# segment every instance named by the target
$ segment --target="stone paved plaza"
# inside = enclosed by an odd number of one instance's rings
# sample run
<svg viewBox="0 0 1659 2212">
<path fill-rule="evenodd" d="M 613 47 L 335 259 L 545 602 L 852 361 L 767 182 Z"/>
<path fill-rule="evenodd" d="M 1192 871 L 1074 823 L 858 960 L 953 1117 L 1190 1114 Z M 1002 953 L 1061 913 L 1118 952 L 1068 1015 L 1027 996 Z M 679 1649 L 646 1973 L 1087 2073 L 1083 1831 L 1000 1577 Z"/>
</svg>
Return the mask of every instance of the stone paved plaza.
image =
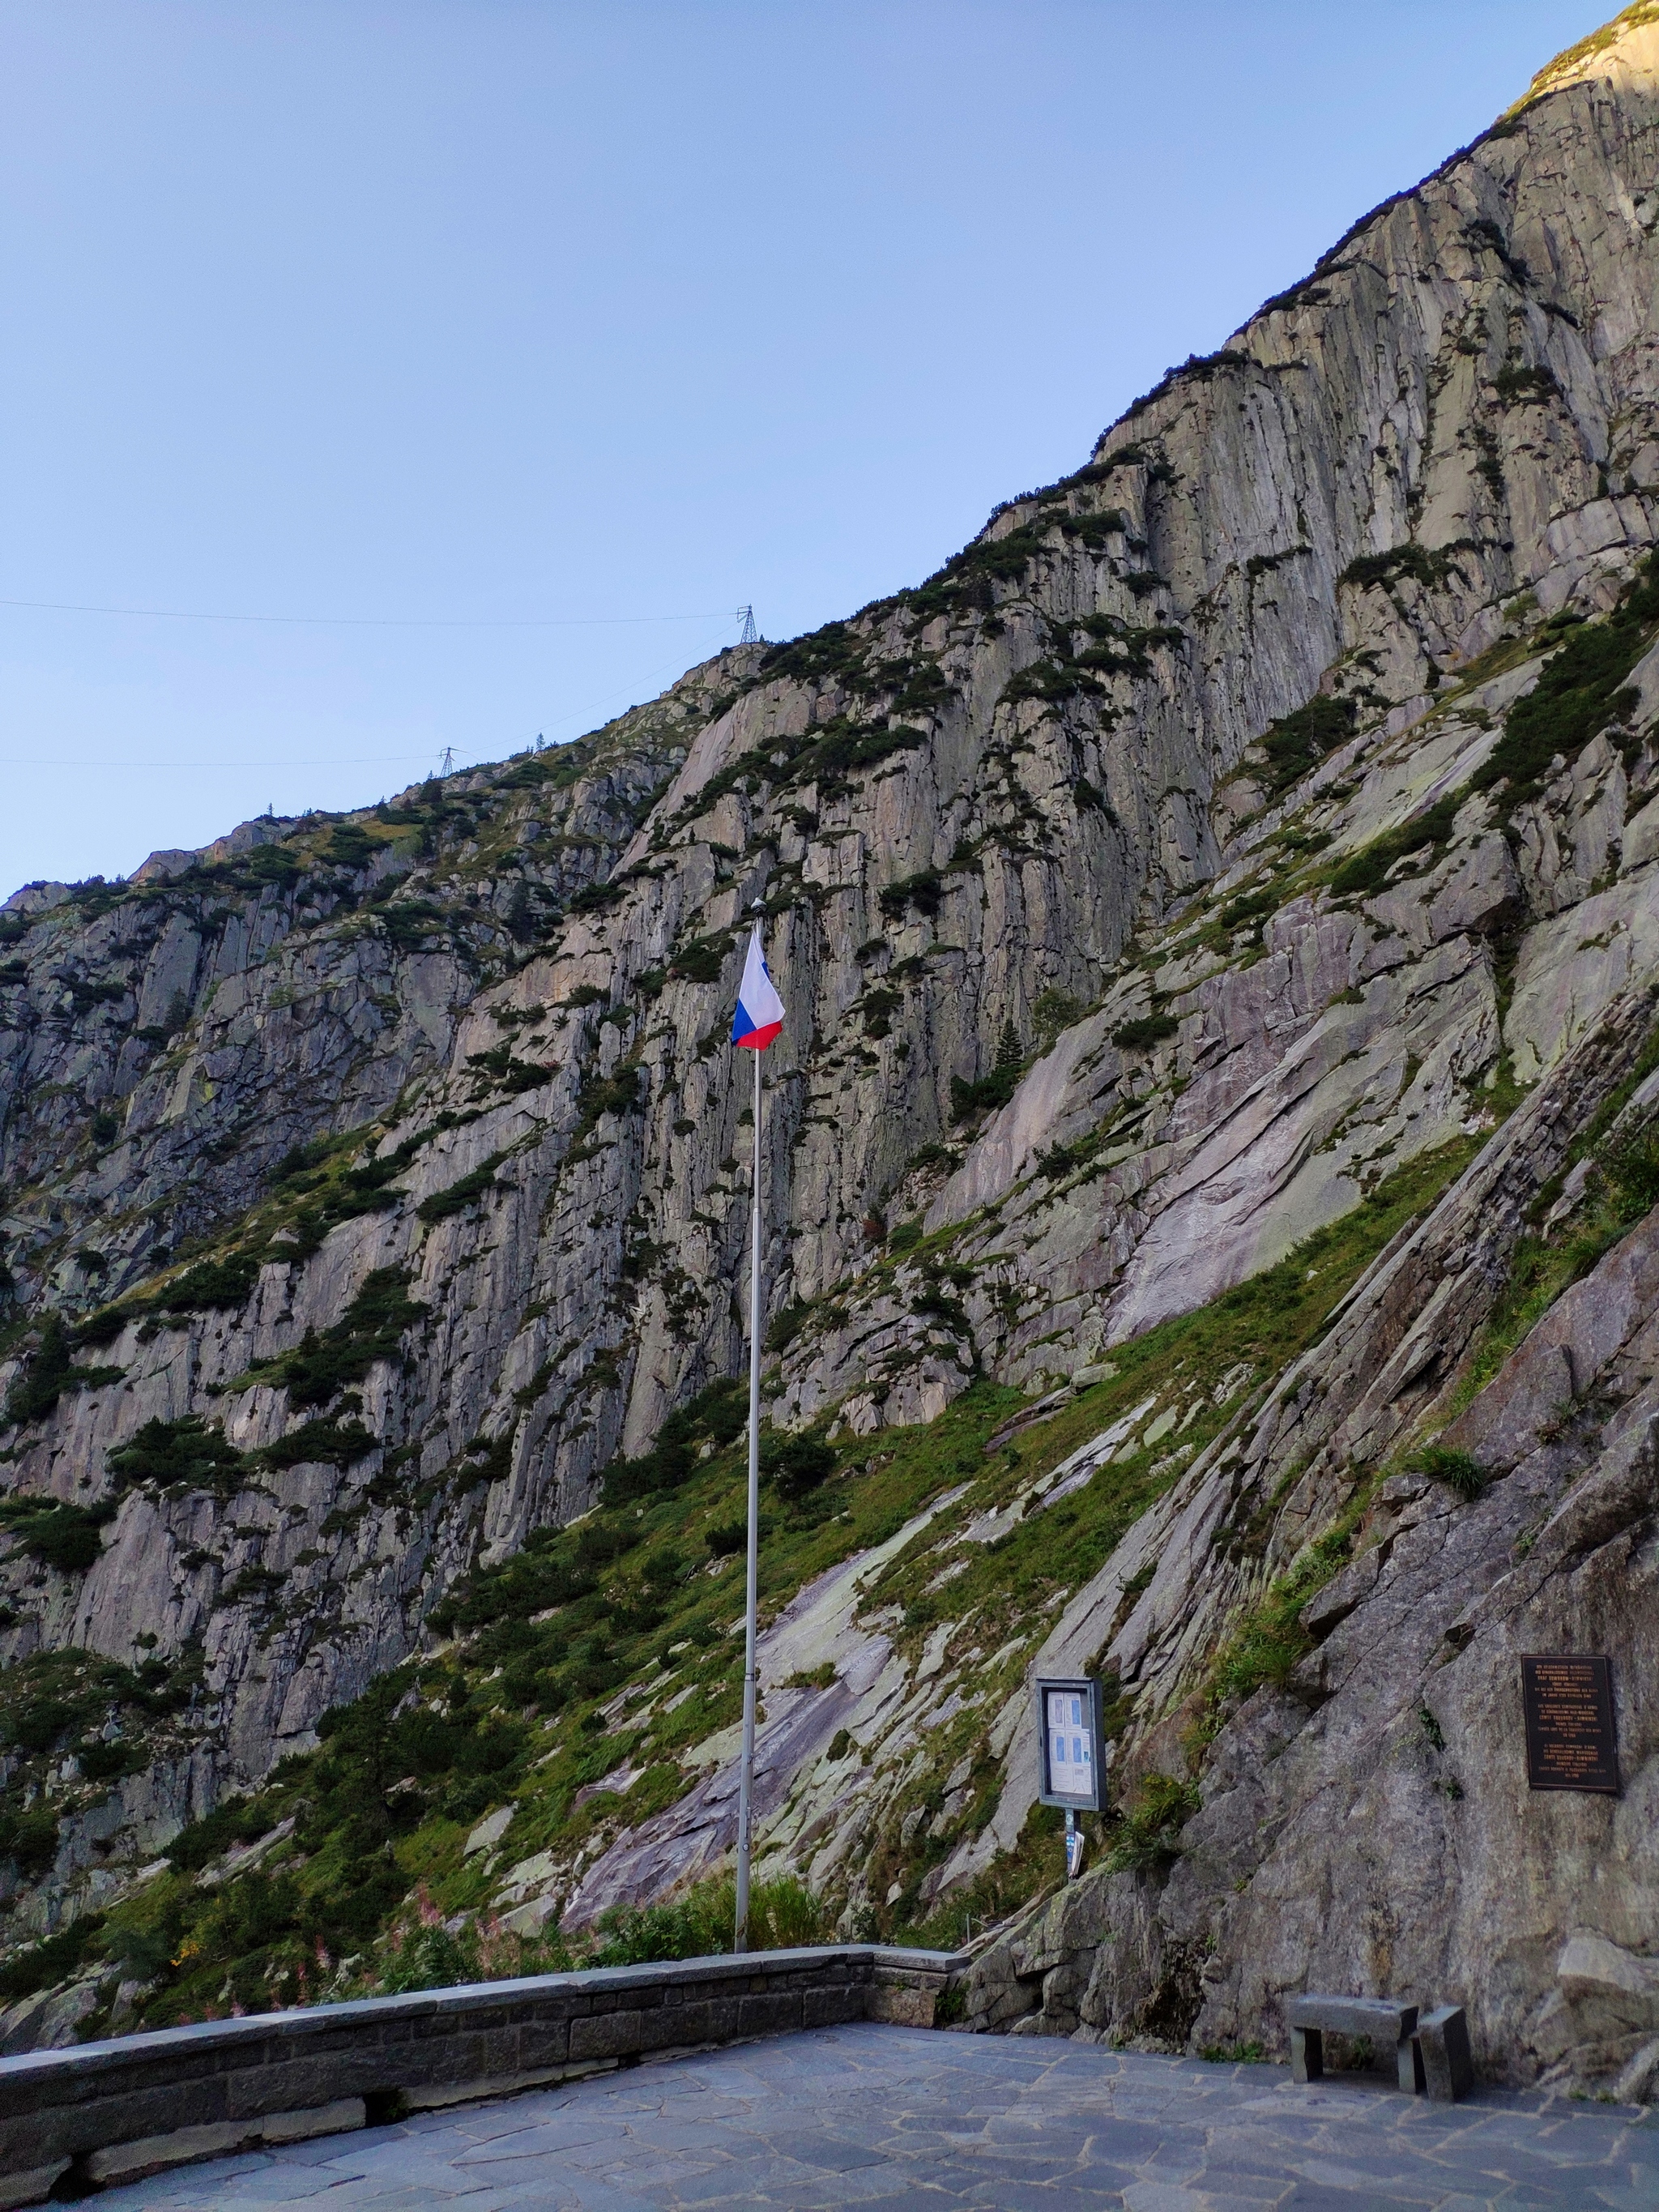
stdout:
<svg viewBox="0 0 1659 2212">
<path fill-rule="evenodd" d="M 458 2203 L 471 2212 L 532 2207 L 597 2212 L 675 2212 L 675 2208 L 965 2205 L 1013 2212 L 1126 2206 L 1132 2212 L 1222 2212 L 1222 2208 L 1310 2207 L 1609 2208 L 1609 2212 L 1659 2212 L 1659 2116 L 1529 2094 L 1488 2091 L 1455 2108 L 1434 2106 L 1364 2079 L 1296 2088 L 1285 2069 L 1143 2057 L 1071 2044 L 853 2025 L 614 2073 L 493 2104 L 185 2169 L 103 2194 L 100 2212 L 255 2212 L 288 2205 L 396 2212 Z"/>
</svg>

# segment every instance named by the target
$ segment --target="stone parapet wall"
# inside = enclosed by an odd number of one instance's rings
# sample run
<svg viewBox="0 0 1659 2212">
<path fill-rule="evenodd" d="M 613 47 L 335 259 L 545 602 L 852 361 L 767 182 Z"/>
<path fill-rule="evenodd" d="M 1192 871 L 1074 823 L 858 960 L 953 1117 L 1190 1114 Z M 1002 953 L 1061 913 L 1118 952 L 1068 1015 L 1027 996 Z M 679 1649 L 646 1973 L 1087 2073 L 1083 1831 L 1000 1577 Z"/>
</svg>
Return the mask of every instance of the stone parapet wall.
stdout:
<svg viewBox="0 0 1659 2212">
<path fill-rule="evenodd" d="M 64 2174 L 93 2186 L 252 2145 L 337 2131 L 420 2109 L 514 2092 L 650 2056 L 874 2017 L 931 2025 L 935 1996 L 960 1961 L 950 1954 L 853 1945 L 727 1956 L 532 1978 L 214 2022 L 0 2060 L 0 2209 L 43 2201 Z"/>
</svg>

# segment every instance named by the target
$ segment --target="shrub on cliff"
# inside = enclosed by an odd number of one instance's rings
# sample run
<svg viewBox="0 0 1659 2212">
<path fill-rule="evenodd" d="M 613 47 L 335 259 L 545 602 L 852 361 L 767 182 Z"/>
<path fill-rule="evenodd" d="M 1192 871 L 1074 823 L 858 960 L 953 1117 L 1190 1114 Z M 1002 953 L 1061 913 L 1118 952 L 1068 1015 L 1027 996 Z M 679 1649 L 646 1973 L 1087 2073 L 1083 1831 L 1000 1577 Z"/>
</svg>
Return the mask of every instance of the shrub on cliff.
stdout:
<svg viewBox="0 0 1659 2212">
<path fill-rule="evenodd" d="M 1654 624 L 1659 621 L 1659 555 L 1650 555 L 1620 605 L 1605 621 L 1577 626 L 1546 664 L 1534 687 L 1510 708 L 1503 735 L 1473 780 L 1477 789 L 1506 780 L 1511 805 L 1536 793 L 1547 780 L 1552 762 L 1559 756 L 1569 762 L 1601 731 L 1624 718 L 1638 697 L 1626 681 L 1650 641 Z"/>
<path fill-rule="evenodd" d="M 39 1345 L 21 1376 L 13 1383 L 4 1403 L 3 1421 L 7 1425 L 31 1425 L 44 1419 L 54 1410 L 64 1391 L 121 1379 L 125 1370 L 118 1367 L 81 1368 L 74 1364 L 71 1340 L 59 1315 L 49 1312 L 42 1323 Z"/>
<path fill-rule="evenodd" d="M 223 1499 L 233 1496 L 246 1480 L 247 1460 L 225 1437 L 222 1429 L 193 1414 L 169 1423 L 155 1418 L 144 1424 L 126 1444 L 109 1453 L 106 1466 L 119 1487 L 136 1486 L 163 1492 L 204 1492 Z"/>
<path fill-rule="evenodd" d="M 64 1574 L 84 1572 L 97 1560 L 101 1550 L 100 1528 L 112 1517 L 116 1508 L 110 1501 L 91 1508 L 38 1497 L 0 1500 L 0 1531 L 11 1537 L 23 1551 L 40 1563 Z"/>
<path fill-rule="evenodd" d="M 760 1456 L 762 1471 L 782 1498 L 799 1498 L 823 1483 L 835 1470 L 837 1457 L 832 1447 L 815 1436 L 772 1436 L 763 1438 Z"/>
</svg>

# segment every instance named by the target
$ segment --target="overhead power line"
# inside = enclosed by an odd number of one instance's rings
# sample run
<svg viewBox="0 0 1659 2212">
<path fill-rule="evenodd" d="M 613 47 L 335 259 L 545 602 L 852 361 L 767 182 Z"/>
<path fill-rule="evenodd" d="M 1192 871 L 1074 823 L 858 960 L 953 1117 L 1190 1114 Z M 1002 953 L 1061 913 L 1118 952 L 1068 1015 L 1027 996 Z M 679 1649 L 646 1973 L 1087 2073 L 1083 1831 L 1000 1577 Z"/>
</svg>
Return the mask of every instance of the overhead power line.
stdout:
<svg viewBox="0 0 1659 2212">
<path fill-rule="evenodd" d="M 40 757 L 0 759 L 0 769 L 63 770 L 214 770 L 240 772 L 245 769 L 288 769 L 300 767 L 372 764 L 391 765 L 432 760 L 431 750 L 414 750 L 391 755 L 362 756 L 283 757 L 276 759 L 234 759 L 181 761 L 87 760 L 45 759 Z M 550 720 L 554 727 L 605 711 L 627 693 L 617 690 L 599 701 L 570 709 Z M 635 677 L 627 689 L 636 692 L 641 683 L 655 683 L 680 666 L 678 659 Z M 439 774 L 447 775 L 457 772 L 453 745 L 441 749 Z M 531 750 L 539 752 L 549 744 L 544 733 L 538 733 Z M 665 618 L 728 620 L 733 616 Z"/>
<path fill-rule="evenodd" d="M 245 760 L 234 759 L 211 761 L 47 760 L 38 758 L 0 760 L 0 767 L 16 769 L 139 770 L 161 769 L 223 770 L 264 769 L 365 764 L 395 764 L 430 760 L 434 755 L 429 748 L 388 756 L 338 756 Z"/>
<path fill-rule="evenodd" d="M 0 606 L 38 611 L 70 611 L 110 616 L 211 623 L 325 627 L 375 627 L 488 629 L 650 625 L 672 623 L 726 620 L 742 622 L 749 609 L 723 610 L 698 613 L 604 617 L 454 618 L 449 617 L 369 617 L 203 611 L 82 603 L 43 602 L 0 597 Z"/>
<path fill-rule="evenodd" d="M 43 602 L 3 597 L 0 607 L 195 622 L 290 626 L 505 629 L 559 627 L 626 626 L 721 620 L 741 622 L 751 611 L 745 608 L 702 613 L 602 617 L 465 618 L 434 617 L 361 617 L 217 612 L 74 603 Z"/>
</svg>

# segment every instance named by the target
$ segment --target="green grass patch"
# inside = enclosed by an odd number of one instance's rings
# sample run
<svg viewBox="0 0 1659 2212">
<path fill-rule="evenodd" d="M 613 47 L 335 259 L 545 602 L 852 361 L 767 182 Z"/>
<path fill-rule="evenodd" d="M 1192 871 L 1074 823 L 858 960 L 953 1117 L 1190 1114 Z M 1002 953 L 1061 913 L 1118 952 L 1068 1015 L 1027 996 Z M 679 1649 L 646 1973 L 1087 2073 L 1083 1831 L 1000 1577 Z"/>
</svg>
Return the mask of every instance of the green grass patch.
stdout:
<svg viewBox="0 0 1659 2212">
<path fill-rule="evenodd" d="M 1102 1467 L 1085 1486 L 1053 1506 L 1031 1510 L 994 1545 L 964 1547 L 967 1567 L 949 1583 L 949 1613 L 962 1620 L 980 1606 L 1000 1608 L 1011 1619 L 1032 1618 L 1060 1589 L 1074 1590 L 1100 1569 L 1136 1519 L 1236 1414 L 1242 1394 L 1279 1371 L 1321 1335 L 1333 1310 L 1399 1229 L 1432 1202 L 1479 1149 L 1479 1139 L 1461 1138 L 1397 1170 L 1347 1215 L 1307 1239 L 1280 1261 L 1194 1312 L 1173 1318 L 1109 1352 L 1115 1373 L 1001 1449 L 956 1511 L 963 1519 L 996 1508 L 1150 1395 L 1158 1398 L 1148 1421 L 1164 1407 L 1190 1408 L 1179 1428 Z M 927 1537 L 888 1566 L 877 1586 L 883 1598 L 905 1607 L 917 1638 L 927 1625 L 924 1585 L 938 1572 L 939 1560 Z M 1242 1371 L 1249 1376 L 1216 1403 L 1224 1380 Z"/>
<path fill-rule="evenodd" d="M 1334 1524 L 1299 1553 L 1286 1571 L 1274 1579 L 1260 1601 L 1238 1623 L 1212 1665 L 1205 1693 L 1205 1717 L 1195 1734 L 1198 1744 L 1207 1741 L 1218 1732 L 1226 1711 L 1268 1684 L 1282 1686 L 1313 1646 L 1313 1639 L 1298 1618 L 1309 1601 L 1350 1559 L 1359 1521 L 1376 1485 L 1373 1480 L 1364 1483 Z"/>
<path fill-rule="evenodd" d="M 1401 1226 L 1426 1207 L 1479 1149 L 1480 1139 L 1461 1139 L 1403 1167 L 1375 1190 L 1357 1211 L 1309 1240 L 1282 1263 L 1204 1311 L 1206 1316 L 1251 1292 L 1262 1319 L 1277 1288 L 1287 1317 L 1303 1304 L 1300 1325 L 1292 1320 L 1280 1357 L 1267 1363 L 1273 1369 L 1286 1364 L 1322 1332 L 1306 1294 L 1327 1313 Z M 1298 1617 L 1308 1601 L 1350 1558 L 1359 1518 L 1380 1476 L 1358 1477 L 1348 1504 L 1331 1526 L 1303 1550 L 1237 1625 L 1212 1668 L 1206 1692 L 1206 1717 L 1194 1740 L 1200 1746 L 1215 1734 L 1227 1709 L 1267 1683 L 1282 1684 L 1313 1645 Z M 1241 1540 L 1248 1550 L 1255 1538 L 1249 1530 Z"/>
<path fill-rule="evenodd" d="M 1195 1784 L 1160 1772 L 1151 1772 L 1142 1777 L 1133 1797 L 1115 1822 L 1104 1863 L 1109 1870 L 1160 1871 L 1180 1856 L 1179 1832 L 1199 1809 L 1200 1794 Z"/>
<path fill-rule="evenodd" d="M 1370 894 L 1383 889 L 1389 872 L 1398 861 L 1431 848 L 1435 856 L 1450 840 L 1455 817 L 1467 793 L 1467 787 L 1448 794 L 1422 814 L 1372 840 L 1334 866 L 1328 878 L 1331 890 L 1339 896 Z"/>
<path fill-rule="evenodd" d="M 1606 1253 L 1659 1202 L 1659 1121 L 1651 1119 L 1613 1141 L 1609 1131 L 1639 1083 L 1659 1062 L 1659 1024 L 1655 1024 L 1630 1074 L 1605 1103 L 1581 1138 L 1571 1147 L 1561 1171 L 1538 1196 L 1534 1218 L 1548 1215 L 1571 1167 L 1586 1159 L 1591 1163 L 1583 1197 L 1567 1219 L 1547 1235 L 1541 1228 L 1519 1240 L 1511 1255 L 1504 1289 L 1471 1350 L 1449 1402 L 1453 1419 L 1489 1383 L 1564 1291 L 1589 1274 Z"/>
<path fill-rule="evenodd" d="M 1409 1457 L 1407 1467 L 1445 1485 L 1466 1502 L 1474 1502 L 1482 1495 L 1486 1486 L 1486 1479 L 1471 1455 L 1461 1450 L 1431 1443 Z"/>
</svg>

